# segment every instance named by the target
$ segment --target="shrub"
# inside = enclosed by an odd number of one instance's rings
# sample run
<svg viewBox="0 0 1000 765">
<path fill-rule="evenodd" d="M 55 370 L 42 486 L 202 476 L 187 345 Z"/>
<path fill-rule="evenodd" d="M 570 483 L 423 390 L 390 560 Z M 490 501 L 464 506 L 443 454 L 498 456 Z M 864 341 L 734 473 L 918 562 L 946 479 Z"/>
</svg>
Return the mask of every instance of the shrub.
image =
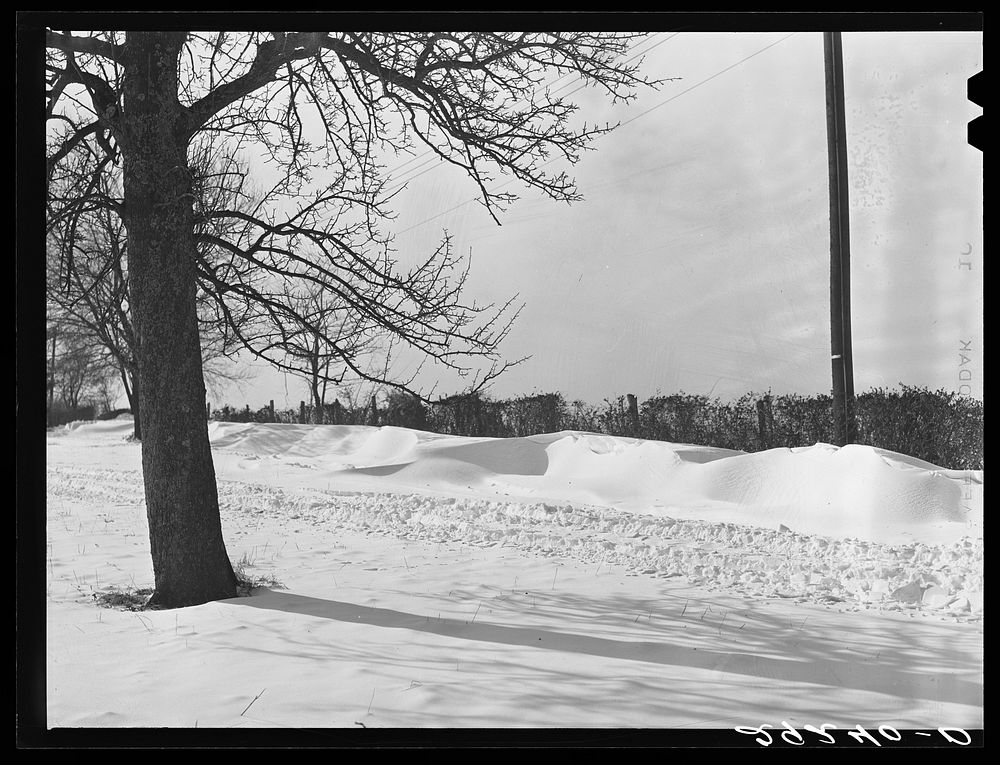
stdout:
<svg viewBox="0 0 1000 765">
<path fill-rule="evenodd" d="M 942 389 L 935 391 L 902 385 L 900 391 L 875 389 L 856 397 L 856 418 L 858 426 L 857 442 L 911 455 L 940 466 L 958 469 L 982 469 L 983 461 L 984 414 L 982 402 Z"/>
<path fill-rule="evenodd" d="M 500 415 L 504 434 L 509 437 L 520 437 L 543 433 L 552 433 L 563 429 L 567 416 L 565 401 L 560 393 L 548 393 L 521 397 L 502 402 L 498 402 L 500 406 Z"/>
<path fill-rule="evenodd" d="M 403 391 L 393 390 L 388 394 L 386 402 L 381 413 L 384 423 L 400 427 L 405 427 L 420 430 L 426 430 L 428 425 L 428 414 L 419 398 Z"/>
<path fill-rule="evenodd" d="M 683 392 L 655 396 L 640 403 L 636 423 L 625 396 L 606 399 L 598 407 L 578 400 L 568 404 L 560 393 L 535 394 L 506 400 L 493 400 L 481 393 L 453 396 L 429 406 L 407 393 L 389 392 L 379 413 L 379 423 L 454 435 L 486 437 L 517 437 L 570 430 L 705 445 L 751 452 L 770 448 L 808 446 L 819 442 L 834 443 L 833 402 L 831 395 L 800 396 L 748 393 L 731 402 Z M 900 390 L 874 389 L 855 397 L 856 442 L 902 453 L 951 469 L 983 469 L 983 402 L 943 390 L 934 391 L 903 385 Z M 227 405 L 213 412 L 213 419 L 238 422 L 301 422 L 302 412 L 296 408 L 273 413 L 268 408 L 235 410 Z M 322 422 L 341 424 L 368 424 L 370 407 L 349 407 L 336 403 L 325 408 Z M 306 422 L 312 422 L 312 407 L 305 407 Z"/>
</svg>

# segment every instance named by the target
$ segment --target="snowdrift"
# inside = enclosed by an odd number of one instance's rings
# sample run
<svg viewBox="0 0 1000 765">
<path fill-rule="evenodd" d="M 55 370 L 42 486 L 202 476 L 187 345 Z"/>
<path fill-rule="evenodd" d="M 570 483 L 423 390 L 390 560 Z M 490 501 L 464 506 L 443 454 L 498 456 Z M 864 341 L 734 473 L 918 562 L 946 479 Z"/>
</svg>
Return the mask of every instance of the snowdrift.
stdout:
<svg viewBox="0 0 1000 765">
<path fill-rule="evenodd" d="M 854 444 L 841 448 L 822 443 L 795 449 L 780 448 L 752 454 L 709 447 L 642 440 L 568 431 L 522 438 L 499 439 L 446 436 L 396 427 L 332 426 L 218 423 L 209 425 L 213 448 L 252 458 L 282 459 L 321 474 L 326 482 L 350 488 L 364 487 L 377 478 L 377 490 L 429 491 L 463 496 L 472 493 L 509 499 L 564 501 L 655 515 L 791 529 L 796 532 L 888 543 L 912 541 L 943 543 L 982 533 L 982 471 L 950 470 L 886 450 Z"/>
</svg>

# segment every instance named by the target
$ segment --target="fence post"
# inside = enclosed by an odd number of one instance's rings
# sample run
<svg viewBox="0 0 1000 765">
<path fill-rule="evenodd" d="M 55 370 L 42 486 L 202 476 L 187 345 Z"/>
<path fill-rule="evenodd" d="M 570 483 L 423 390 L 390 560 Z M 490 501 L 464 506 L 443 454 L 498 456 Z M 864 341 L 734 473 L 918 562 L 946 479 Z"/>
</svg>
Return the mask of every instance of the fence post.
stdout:
<svg viewBox="0 0 1000 765">
<path fill-rule="evenodd" d="M 305 405 L 305 401 L 300 401 L 300 405 L 299 424 L 305 424 L 306 420 Z"/>
<path fill-rule="evenodd" d="M 632 393 L 627 394 L 628 412 L 628 416 L 630 435 L 634 437 L 638 436 L 639 432 L 639 418 L 637 397 Z"/>
<path fill-rule="evenodd" d="M 764 399 L 758 399 L 756 403 L 758 426 L 758 438 L 760 448 L 765 450 L 769 448 L 769 440 L 767 432 L 767 427 L 765 414 Z"/>
<path fill-rule="evenodd" d="M 379 416 L 376 399 L 375 395 L 373 394 L 370 400 L 370 424 L 375 425 L 379 425 Z"/>
<path fill-rule="evenodd" d="M 474 432 L 469 434 L 479 437 L 486 435 L 483 422 L 483 403 L 481 398 L 476 394 L 472 399 L 472 413 Z"/>
<path fill-rule="evenodd" d="M 211 406 L 210 402 L 206 401 L 206 419 L 209 420 L 211 419 Z"/>
<path fill-rule="evenodd" d="M 773 412 L 771 406 L 771 398 L 770 394 L 766 394 L 762 398 L 757 400 L 756 404 L 758 423 L 758 434 L 760 447 L 765 450 L 771 448 L 773 443 Z"/>
<path fill-rule="evenodd" d="M 275 423 L 275 415 L 274 400 L 269 400 L 269 414 L 270 422 Z"/>
</svg>

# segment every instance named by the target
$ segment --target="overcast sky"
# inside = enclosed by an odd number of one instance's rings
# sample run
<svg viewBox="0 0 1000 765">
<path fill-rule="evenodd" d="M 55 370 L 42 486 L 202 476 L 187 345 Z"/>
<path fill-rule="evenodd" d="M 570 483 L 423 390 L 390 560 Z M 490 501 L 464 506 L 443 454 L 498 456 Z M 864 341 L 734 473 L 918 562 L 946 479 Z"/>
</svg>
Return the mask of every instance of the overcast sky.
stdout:
<svg viewBox="0 0 1000 765">
<path fill-rule="evenodd" d="M 436 164 L 406 164 L 398 176 L 412 181 L 395 202 L 397 245 L 401 253 L 431 251 L 446 228 L 458 252 L 473 254 L 468 296 L 484 302 L 518 295 L 526 307 L 503 347 L 508 358 L 532 356 L 492 385 L 497 397 L 556 391 L 593 403 L 621 394 L 702 393 L 729 399 L 750 391 L 829 393 L 830 381 L 828 184 L 822 32 L 654 34 L 642 43 L 648 76 L 681 78 L 614 109 L 595 90 L 572 93 L 586 122 L 622 122 L 571 170 L 586 200 L 568 207 L 525 190 L 496 225 L 474 200 L 475 188 Z M 858 391 L 909 384 L 966 392 L 982 399 L 983 217 L 982 154 L 966 142 L 966 124 L 983 110 L 966 99 L 966 78 L 982 69 L 982 34 L 866 32 L 843 34 L 849 163 L 855 387 Z M 303 381 L 262 368 L 244 390 L 227 389 L 216 403 L 293 406 L 306 397 Z M 567 78 L 554 83 L 569 92 L 580 85 Z M 450 394 L 460 386 L 442 381 L 439 391 Z"/>
</svg>

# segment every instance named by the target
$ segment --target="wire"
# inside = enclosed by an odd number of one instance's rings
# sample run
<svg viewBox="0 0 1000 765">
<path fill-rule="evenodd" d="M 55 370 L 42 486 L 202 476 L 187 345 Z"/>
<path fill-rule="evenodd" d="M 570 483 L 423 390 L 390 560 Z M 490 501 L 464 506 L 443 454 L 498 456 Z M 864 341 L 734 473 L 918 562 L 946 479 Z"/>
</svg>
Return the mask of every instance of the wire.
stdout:
<svg viewBox="0 0 1000 765">
<path fill-rule="evenodd" d="M 391 194 L 399 190 L 415 179 L 441 166 L 440 159 L 432 150 L 427 150 L 406 161 L 391 171 L 389 175 L 394 175 L 407 165 L 419 161 L 418 165 L 411 168 L 406 172 L 419 171 L 406 178 L 396 181 L 387 193 Z M 640 57 L 644 56 L 677 36 L 679 32 L 673 34 L 659 41 L 645 50 L 638 51 L 621 63 L 627 64 Z M 575 73 L 570 72 L 563 75 L 553 81 L 550 85 L 554 85 L 561 80 L 574 77 Z M 574 83 L 570 81 L 550 91 L 551 95 L 557 93 Z M 586 87 L 585 81 L 573 90 L 565 94 L 565 97 L 571 95 Z"/>
<path fill-rule="evenodd" d="M 797 34 L 794 32 L 788 35 L 723 69 L 707 78 L 659 103 L 625 121 L 620 123 L 620 127 L 635 121 L 655 110 L 703 85 L 751 59 Z"/>
<path fill-rule="evenodd" d="M 621 123 L 619 127 L 629 124 L 649 114 L 653 111 L 667 104 L 726 73 L 792 37 L 797 33 L 793 32 L 745 57 L 686 89 L 662 101 Z M 396 233 L 398 235 L 406 233 L 457 210 L 479 199 L 478 197 L 473 197 L 449 209 L 430 217 Z M 513 179 L 493 188 L 491 191 L 497 191 L 513 183 L 515 179 Z M 538 167 L 544 167 L 556 161 L 552 159 Z"/>
</svg>

